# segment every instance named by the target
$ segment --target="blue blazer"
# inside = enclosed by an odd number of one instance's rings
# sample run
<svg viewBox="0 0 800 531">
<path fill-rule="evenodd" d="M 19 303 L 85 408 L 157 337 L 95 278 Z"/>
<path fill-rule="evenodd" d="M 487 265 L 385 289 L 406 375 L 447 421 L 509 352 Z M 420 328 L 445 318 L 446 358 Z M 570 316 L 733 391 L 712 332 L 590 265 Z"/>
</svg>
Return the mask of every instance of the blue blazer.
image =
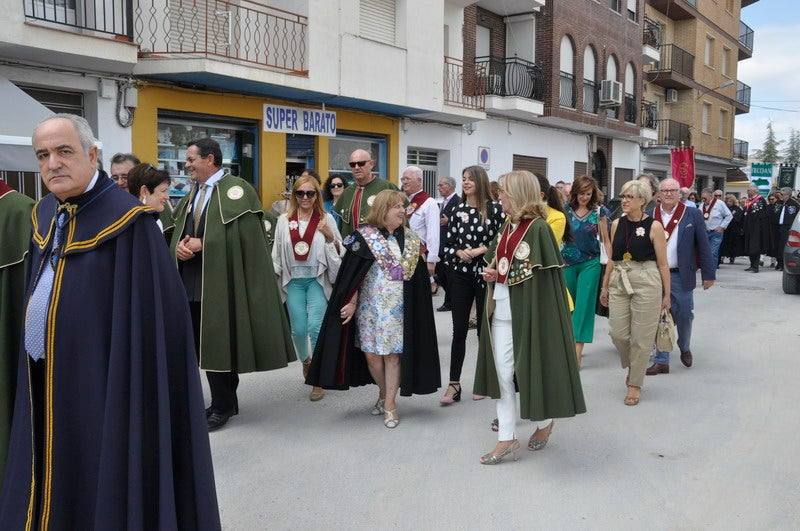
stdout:
<svg viewBox="0 0 800 531">
<path fill-rule="evenodd" d="M 687 207 L 682 218 L 677 227 L 678 246 L 677 251 L 679 275 L 681 280 L 682 288 L 687 291 L 695 289 L 696 285 L 696 272 L 698 268 L 698 257 L 701 270 L 701 279 L 706 280 L 715 280 L 717 265 L 714 261 L 709 244 L 704 221 L 700 209 Z M 652 216 L 653 212 L 649 210 L 648 215 Z"/>
</svg>

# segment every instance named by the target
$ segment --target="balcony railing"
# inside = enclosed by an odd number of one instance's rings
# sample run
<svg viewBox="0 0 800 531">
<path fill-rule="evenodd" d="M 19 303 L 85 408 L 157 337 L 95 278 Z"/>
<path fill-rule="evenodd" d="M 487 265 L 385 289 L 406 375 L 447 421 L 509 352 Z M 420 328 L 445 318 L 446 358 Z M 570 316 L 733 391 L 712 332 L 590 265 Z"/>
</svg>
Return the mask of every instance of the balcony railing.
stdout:
<svg viewBox="0 0 800 531">
<path fill-rule="evenodd" d="M 658 71 L 671 71 L 676 72 L 690 78 L 693 78 L 694 66 L 694 55 L 673 44 L 662 44 L 660 47 L 660 61 L 654 66 L 653 70 Z"/>
<path fill-rule="evenodd" d="M 306 56 L 308 21 L 305 16 L 248 0 L 237 0 L 233 2 L 222 0 L 139 0 L 135 13 L 135 36 L 142 55 L 156 58 L 162 56 L 218 57 L 267 67 L 290 73 L 303 75 L 307 73 Z"/>
<path fill-rule="evenodd" d="M 544 75 L 539 66 L 534 63 L 515 57 L 482 56 L 475 59 L 477 65 L 485 69 L 487 78 L 486 94 L 506 97 L 507 96 L 517 96 L 533 100 L 543 100 L 545 82 Z"/>
<path fill-rule="evenodd" d="M 690 125 L 667 119 L 662 120 L 656 120 L 658 132 L 658 141 L 659 145 L 666 145 L 676 147 L 683 145 L 687 146 L 691 145 Z"/>
<path fill-rule="evenodd" d="M 751 92 L 751 87 L 742 82 L 737 80 L 736 101 L 741 104 L 748 107 L 750 106 Z"/>
<path fill-rule="evenodd" d="M 25 14 L 26 18 L 73 28 L 81 30 L 87 30 L 109 35 L 124 37 L 128 40 L 133 40 L 133 4 L 131 0 L 23 0 Z"/>
<path fill-rule="evenodd" d="M 560 76 L 559 105 L 565 107 L 575 108 L 576 102 L 576 86 L 574 74 L 561 71 Z"/>
<path fill-rule="evenodd" d="M 466 63 L 458 59 L 444 56 L 444 93 L 443 97 L 446 104 L 470 109 L 485 110 L 486 70 L 484 66 Z"/>
<path fill-rule="evenodd" d="M 661 23 L 646 16 L 644 17 L 643 38 L 643 44 L 645 44 L 653 47 L 657 47 L 661 45 Z"/>
<path fill-rule="evenodd" d="M 753 29 L 746 24 L 740 20 L 740 29 L 739 42 L 746 48 L 750 51 L 753 52 L 754 37 L 754 33 Z"/>
<path fill-rule="evenodd" d="M 749 142 L 738 139 L 734 139 L 733 144 L 733 158 L 738 159 L 747 160 L 749 153 Z"/>
<path fill-rule="evenodd" d="M 635 96 L 631 94 L 626 93 L 624 96 L 624 120 L 626 123 L 630 123 L 634 124 L 637 123 L 637 113 Z"/>
<path fill-rule="evenodd" d="M 656 103 L 652 102 L 642 101 L 641 107 L 640 124 L 641 127 L 649 129 L 657 129 L 658 121 L 658 108 Z"/>
<path fill-rule="evenodd" d="M 599 90 L 598 86 L 593 80 L 584 79 L 583 84 L 583 110 L 586 112 L 594 113 L 596 114 L 598 110 Z"/>
</svg>

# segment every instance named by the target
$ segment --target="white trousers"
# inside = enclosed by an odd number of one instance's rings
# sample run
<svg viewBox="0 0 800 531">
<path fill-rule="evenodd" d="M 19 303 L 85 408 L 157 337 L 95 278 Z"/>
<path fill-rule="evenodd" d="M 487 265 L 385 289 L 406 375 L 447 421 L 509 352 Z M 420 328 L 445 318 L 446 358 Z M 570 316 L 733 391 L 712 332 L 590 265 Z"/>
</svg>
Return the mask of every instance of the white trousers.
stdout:
<svg viewBox="0 0 800 531">
<path fill-rule="evenodd" d="M 499 383 L 501 397 L 497 402 L 496 408 L 499 425 L 498 440 L 505 441 L 515 439 L 515 431 L 517 415 L 517 400 L 514 382 L 514 361 L 512 324 L 511 320 L 498 319 L 495 315 L 492 322 L 492 341 L 495 365 Z M 534 421 L 535 430 L 546 428 L 553 419 Z"/>
</svg>

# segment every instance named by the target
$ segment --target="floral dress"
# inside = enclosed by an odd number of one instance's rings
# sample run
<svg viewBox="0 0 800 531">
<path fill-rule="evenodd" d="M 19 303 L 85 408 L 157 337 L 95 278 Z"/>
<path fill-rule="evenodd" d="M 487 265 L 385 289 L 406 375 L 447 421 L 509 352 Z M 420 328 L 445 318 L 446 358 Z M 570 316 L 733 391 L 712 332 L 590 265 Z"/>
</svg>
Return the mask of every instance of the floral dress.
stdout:
<svg viewBox="0 0 800 531">
<path fill-rule="evenodd" d="M 390 278 L 385 269 L 376 261 L 369 269 L 359 290 L 356 317 L 359 343 L 362 351 L 383 355 L 403 353 L 403 279 L 395 280 Z M 382 250 L 382 246 L 386 245 L 390 253 L 399 261 L 401 257 L 401 250 L 394 236 L 390 235 L 385 240 L 373 242 L 373 249 Z M 383 239 L 376 235 L 375 239 Z"/>
</svg>

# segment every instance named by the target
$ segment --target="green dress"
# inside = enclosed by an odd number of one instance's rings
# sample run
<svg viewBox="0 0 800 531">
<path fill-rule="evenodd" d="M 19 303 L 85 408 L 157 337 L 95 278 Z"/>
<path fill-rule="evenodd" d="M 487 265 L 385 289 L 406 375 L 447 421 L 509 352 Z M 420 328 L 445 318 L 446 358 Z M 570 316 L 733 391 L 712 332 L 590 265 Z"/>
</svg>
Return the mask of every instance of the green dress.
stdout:
<svg viewBox="0 0 800 531">
<path fill-rule="evenodd" d="M 533 220 L 523 240 L 530 250 L 526 256 L 518 252 L 511 261 L 508 280 L 511 311 L 515 372 L 520 398 L 520 418 L 533 420 L 570 417 L 586 411 L 576 358 L 575 345 L 561 255 L 552 231 L 544 219 Z M 493 284 L 488 283 L 485 310 L 480 338 L 474 389 L 475 394 L 501 398 L 492 349 L 491 319 L 494 309 Z M 492 243 L 484 258 L 489 265 L 493 262 L 502 230 Z"/>
<path fill-rule="evenodd" d="M 0 317 L 0 386 L 0 478 L 2 478 L 7 454 L 16 385 L 17 365 L 20 354 L 20 342 L 23 323 L 23 305 L 25 286 L 26 257 L 31 239 L 31 213 L 34 203 L 33 199 L 11 189 L 0 180 Z"/>
<path fill-rule="evenodd" d="M 282 368 L 296 358 L 287 317 L 282 304 L 274 270 L 262 206 L 251 184 L 237 177 L 226 174 L 215 185 L 205 213 L 206 220 L 203 241 L 203 285 L 201 311 L 200 369 L 214 371 L 232 371 L 234 359 L 237 373 L 265 371 Z M 173 256 L 190 214 L 186 212 L 193 195 L 187 194 L 177 205 L 174 212 L 175 226 L 171 246 Z"/>
<path fill-rule="evenodd" d="M 333 210 L 339 215 L 339 228 L 343 239 L 350 235 L 355 229 L 352 211 L 354 206 L 355 196 L 358 186 L 352 185 L 346 188 L 334 205 Z M 375 178 L 364 187 L 360 203 L 359 214 L 359 227 L 366 224 L 365 219 L 371 208 L 371 198 L 378 194 L 379 192 L 388 189 L 399 190 L 392 182 L 379 178 Z"/>
</svg>

